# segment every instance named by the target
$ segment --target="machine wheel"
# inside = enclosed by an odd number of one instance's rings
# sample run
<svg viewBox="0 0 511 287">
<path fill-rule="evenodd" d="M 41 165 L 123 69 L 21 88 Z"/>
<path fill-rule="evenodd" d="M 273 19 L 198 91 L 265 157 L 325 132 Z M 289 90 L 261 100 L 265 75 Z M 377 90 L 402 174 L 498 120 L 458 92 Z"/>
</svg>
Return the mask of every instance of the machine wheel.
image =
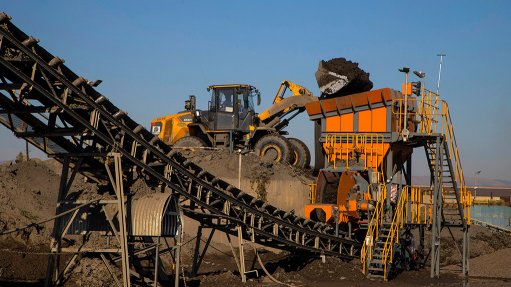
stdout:
<svg viewBox="0 0 511 287">
<path fill-rule="evenodd" d="M 292 147 L 293 154 L 293 158 L 291 162 L 292 165 L 302 168 L 308 168 L 310 165 L 311 156 L 308 148 L 305 144 L 305 143 L 298 139 L 294 138 L 290 138 L 288 139 Z"/>
<path fill-rule="evenodd" d="M 289 163 L 291 159 L 292 155 L 292 150 L 290 142 L 286 138 L 282 137 L 284 136 L 273 134 L 263 136 L 256 144 L 254 148 L 256 152 L 263 160 L 268 161 L 285 163 Z"/>
<path fill-rule="evenodd" d="M 206 147 L 207 145 L 203 140 L 197 137 L 193 136 L 188 136 L 182 138 L 175 142 L 174 146 L 173 147 L 186 150 L 192 150 L 192 151 L 198 148 Z"/>
</svg>

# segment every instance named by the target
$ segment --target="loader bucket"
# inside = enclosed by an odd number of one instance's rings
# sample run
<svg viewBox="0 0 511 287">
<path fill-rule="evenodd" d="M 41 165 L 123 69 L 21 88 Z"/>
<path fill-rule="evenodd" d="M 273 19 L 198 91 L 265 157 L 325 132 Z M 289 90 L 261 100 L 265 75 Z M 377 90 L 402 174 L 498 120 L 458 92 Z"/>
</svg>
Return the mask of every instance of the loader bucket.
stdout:
<svg viewBox="0 0 511 287">
<path fill-rule="evenodd" d="M 344 58 L 335 58 L 328 61 L 321 60 L 319 64 L 317 72 L 315 73 L 315 77 L 323 97 L 335 97 L 357 93 L 368 91 L 372 89 L 373 85 L 369 78 L 369 73 L 367 73 L 358 67 L 358 63 L 356 63 L 349 61 Z"/>
</svg>

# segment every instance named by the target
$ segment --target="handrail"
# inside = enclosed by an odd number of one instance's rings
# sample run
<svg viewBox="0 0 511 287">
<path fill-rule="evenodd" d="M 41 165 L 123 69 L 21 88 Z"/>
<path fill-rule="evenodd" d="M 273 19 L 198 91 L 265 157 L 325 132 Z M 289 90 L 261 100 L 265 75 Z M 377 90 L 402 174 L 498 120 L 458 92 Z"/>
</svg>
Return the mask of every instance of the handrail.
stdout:
<svg viewBox="0 0 511 287">
<path fill-rule="evenodd" d="M 439 98 L 437 93 L 424 89 L 421 98 L 409 98 L 408 100 L 412 102 L 419 102 L 417 111 L 408 111 L 409 117 L 415 117 L 418 122 L 418 132 L 424 134 L 431 135 L 439 133 L 444 136 L 447 144 L 449 154 L 453 163 L 453 182 L 455 182 L 459 195 L 460 204 L 462 205 L 466 221 L 470 224 L 471 193 L 466 188 L 465 180 L 460 158 L 459 151 L 454 132 L 452 121 L 447 102 Z M 398 122 L 402 123 L 404 115 L 402 108 L 404 99 L 394 99 L 393 106 L 398 108 L 392 110 L 393 114 L 398 116 Z M 399 123 L 397 132 L 401 132 L 403 125 Z"/>
<path fill-rule="evenodd" d="M 393 248 L 395 243 L 399 241 L 399 232 L 404 224 L 424 224 L 428 225 L 432 224 L 432 195 L 425 197 L 425 190 L 417 186 L 403 186 L 397 203 L 394 210 L 394 216 L 391 223 L 391 227 L 389 233 L 385 242 L 382 254 L 382 263 L 384 266 L 385 281 L 388 265 L 393 262 Z M 382 191 L 376 204 L 375 210 L 371 218 L 365 240 L 361 250 L 361 258 L 362 272 L 367 275 L 367 264 L 372 260 L 374 243 L 379 241 L 380 229 L 383 225 L 383 209 L 386 198 L 385 185 L 381 185 Z"/>
<path fill-rule="evenodd" d="M 372 260 L 373 250 L 372 250 L 374 243 L 378 240 L 379 234 L 379 228 L 382 224 L 383 220 L 383 207 L 386 197 L 386 185 L 382 184 L 384 185 L 380 185 L 380 194 L 378 199 L 376 203 L 375 209 L 370 221 L 367 232 L 366 237 L 362 246 L 360 258 L 362 267 L 363 274 L 366 274 L 367 270 L 367 257 L 369 253 L 369 261 Z"/>
<path fill-rule="evenodd" d="M 384 137 L 382 134 L 374 133 L 328 133 L 325 137 L 325 144 L 324 146 L 328 162 L 332 164 L 334 169 L 336 169 L 338 160 L 344 161 L 345 169 L 349 171 L 351 167 L 350 160 L 357 156 L 364 159 L 364 169 L 372 168 L 379 171 L 381 168 L 380 164 L 384 157 L 385 148 L 384 145 Z"/>
<path fill-rule="evenodd" d="M 395 208 L 394 216 L 392 221 L 389 233 L 382 252 L 382 263 L 384 270 L 384 280 L 387 280 L 387 270 L 388 264 L 393 262 L 393 249 L 394 245 L 399 239 L 399 229 L 402 228 L 408 208 L 407 201 L 408 203 L 408 186 L 404 186 L 402 190 L 400 197 L 397 204 Z"/>
<path fill-rule="evenodd" d="M 315 204 L 316 202 L 316 188 L 317 184 L 315 183 L 311 183 L 313 184 L 308 184 L 309 188 L 309 200 L 310 204 Z"/>
</svg>

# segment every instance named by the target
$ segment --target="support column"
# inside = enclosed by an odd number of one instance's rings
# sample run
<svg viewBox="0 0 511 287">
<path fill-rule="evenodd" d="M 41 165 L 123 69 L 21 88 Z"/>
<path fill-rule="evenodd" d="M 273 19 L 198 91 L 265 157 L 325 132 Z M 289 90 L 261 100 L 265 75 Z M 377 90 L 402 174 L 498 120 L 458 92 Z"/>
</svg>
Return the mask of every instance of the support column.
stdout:
<svg viewBox="0 0 511 287">
<path fill-rule="evenodd" d="M 198 227 L 197 230 L 196 241 L 193 258 L 191 276 L 193 277 L 197 275 L 197 272 L 202 259 L 199 254 L 201 241 L 202 235 L 202 231 L 203 227 L 201 222 Z"/>
<path fill-rule="evenodd" d="M 425 261 L 424 257 L 425 251 L 424 252 L 425 244 L 425 224 L 422 224 L 422 222 L 419 226 L 419 247 L 418 249 L 419 255 L 420 253 L 422 257 L 421 262 L 422 260 L 421 264 L 425 265 Z"/>
<path fill-rule="evenodd" d="M 469 275 L 469 261 L 470 257 L 469 244 L 470 239 L 469 234 L 469 226 L 468 226 L 462 231 L 464 231 L 463 236 L 463 241 L 462 268 L 463 276 L 468 277 Z"/>
<path fill-rule="evenodd" d="M 63 216 L 55 219 L 51 238 L 50 251 L 57 254 L 50 254 L 48 258 L 47 272 L 46 275 L 45 286 L 50 286 L 54 284 L 56 280 L 62 279 L 62 278 L 72 265 L 74 265 L 76 253 L 71 260 L 67 262 L 66 267 L 62 273 L 59 272 L 60 262 L 60 248 L 61 242 L 74 218 L 78 212 L 78 210 L 76 210 L 66 223 Z M 64 161 L 62 166 L 56 211 L 55 212 L 56 215 L 64 211 L 61 202 L 65 200 L 68 192 L 80 167 L 83 159 L 79 158 L 76 162 L 70 176 L 69 173 L 71 160 L 69 156 L 65 156 Z"/>
<path fill-rule="evenodd" d="M 154 287 L 157 287 L 158 285 L 158 277 L 159 259 L 160 241 L 160 236 L 158 236 L 155 248 L 155 254 L 154 279 Z"/>
<path fill-rule="evenodd" d="M 175 276 L 174 287 L 179 287 L 179 278 L 180 270 L 181 248 L 183 240 L 183 229 L 184 231 L 183 224 L 183 213 L 181 207 L 177 207 L 179 208 L 179 212 L 180 220 L 181 220 L 179 230 L 178 228 L 179 233 L 177 237 L 176 238 L 176 243 L 177 245 L 175 253 L 175 268 L 176 268 L 175 272 Z M 184 280 L 186 280 L 185 277 Z M 184 278 L 184 273 L 183 276 Z"/>
<path fill-rule="evenodd" d="M 50 250 L 51 252 L 54 248 L 57 254 L 55 255 L 52 254 L 48 256 L 47 270 L 45 283 L 45 287 L 52 286 L 56 277 L 54 272 L 58 273 L 58 263 L 60 242 L 59 238 L 62 236 L 58 233 L 61 227 L 61 218 L 55 219 L 51 237 Z M 61 211 L 61 207 L 59 203 L 65 198 L 65 188 L 67 181 L 69 166 L 70 159 L 66 156 L 62 166 L 60 181 L 57 203 L 55 214 L 59 214 Z"/>
<path fill-rule="evenodd" d="M 202 240 L 202 231 L 204 228 L 201 223 L 198 228 L 197 233 L 196 246 L 195 246 L 193 259 L 191 277 L 196 276 L 201 264 L 204 257 L 213 237 L 215 230 L 216 229 L 211 229 L 210 233 L 201 252 L 200 248 L 200 244 Z"/>
<path fill-rule="evenodd" d="M 412 156 L 411 156 L 407 159 L 406 163 L 406 167 L 405 180 L 406 184 L 408 187 L 408 201 L 407 206 L 408 204 L 407 213 L 407 223 L 409 224 L 413 223 L 411 221 L 411 219 L 412 201 L 411 200 L 412 188 L 411 190 L 412 182 L 412 178 L 411 180 L 412 174 Z"/>
<path fill-rule="evenodd" d="M 392 146 L 390 146 L 386 159 L 386 172 L 385 176 L 386 184 L 386 201 L 385 208 L 388 212 L 386 213 L 387 217 L 392 219 L 393 215 L 392 212 L 390 196 L 391 196 L 391 191 L 393 175 L 393 153 Z"/>
<path fill-rule="evenodd" d="M 243 236 L 242 229 L 240 225 L 238 225 L 237 227 L 238 237 L 237 235 L 238 240 L 240 265 L 240 272 L 242 280 L 242 283 L 246 283 L 246 269 L 245 265 L 244 248 Z"/>
<path fill-rule="evenodd" d="M 443 138 L 437 136 L 436 140 L 435 161 L 434 173 L 433 208 L 433 214 L 431 244 L 431 278 L 439 277 L 440 261 L 440 234 L 442 226 L 442 171 L 443 149 Z"/>
<path fill-rule="evenodd" d="M 121 247 L 121 256 L 123 280 L 123 287 L 130 287 L 130 274 L 129 257 L 128 250 L 127 237 L 126 208 L 125 204 L 126 202 L 123 187 L 123 176 L 121 160 L 121 153 L 113 153 L 114 162 L 115 170 L 115 182 L 112 183 L 116 192 L 117 200 L 118 213 L 119 227 L 119 232 Z"/>
</svg>

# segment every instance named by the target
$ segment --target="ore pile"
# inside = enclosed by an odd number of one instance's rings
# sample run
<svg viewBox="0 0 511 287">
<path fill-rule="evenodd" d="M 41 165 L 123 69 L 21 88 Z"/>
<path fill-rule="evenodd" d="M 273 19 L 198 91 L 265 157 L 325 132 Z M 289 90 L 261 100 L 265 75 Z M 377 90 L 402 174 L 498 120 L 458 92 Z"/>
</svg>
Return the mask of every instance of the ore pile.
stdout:
<svg viewBox="0 0 511 287">
<path fill-rule="evenodd" d="M 372 81 L 369 78 L 369 74 L 360 68 L 358 63 L 349 61 L 344 58 L 335 58 L 327 61 L 321 60 L 319 64 L 317 72 L 315 73 L 315 77 L 323 97 L 336 97 L 358 93 L 368 91 L 372 89 L 373 85 Z"/>
</svg>

